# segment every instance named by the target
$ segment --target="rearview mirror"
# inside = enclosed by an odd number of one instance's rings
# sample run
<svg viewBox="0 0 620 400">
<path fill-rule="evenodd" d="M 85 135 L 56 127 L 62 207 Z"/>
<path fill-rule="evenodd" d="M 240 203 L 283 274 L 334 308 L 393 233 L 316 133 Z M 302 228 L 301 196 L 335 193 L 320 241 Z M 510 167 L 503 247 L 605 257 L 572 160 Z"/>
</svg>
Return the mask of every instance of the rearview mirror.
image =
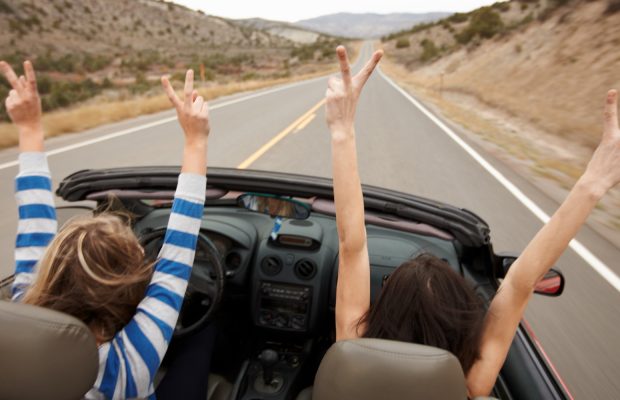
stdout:
<svg viewBox="0 0 620 400">
<path fill-rule="evenodd" d="M 279 217 L 295 219 L 307 219 L 310 215 L 310 208 L 307 204 L 288 198 L 266 194 L 247 193 L 237 197 L 237 203 L 239 207 L 256 212 L 269 215 L 272 217 Z"/>
<path fill-rule="evenodd" d="M 556 268 L 551 268 L 539 282 L 535 285 L 534 293 L 547 296 L 555 297 L 560 296 L 563 292 L 565 284 L 565 279 L 561 271 Z M 518 256 L 508 255 L 498 255 L 501 259 L 504 276 L 508 271 L 511 266 L 516 260 Z"/>
</svg>

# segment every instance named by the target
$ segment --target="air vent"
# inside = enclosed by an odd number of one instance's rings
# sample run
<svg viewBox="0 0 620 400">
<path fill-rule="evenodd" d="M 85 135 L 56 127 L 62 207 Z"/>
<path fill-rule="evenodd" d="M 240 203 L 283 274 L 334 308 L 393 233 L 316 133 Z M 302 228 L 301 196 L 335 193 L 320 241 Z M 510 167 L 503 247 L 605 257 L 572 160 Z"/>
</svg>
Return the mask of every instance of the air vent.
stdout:
<svg viewBox="0 0 620 400">
<path fill-rule="evenodd" d="M 234 271 L 238 269 L 241 265 L 243 261 L 242 257 L 238 252 L 232 251 L 226 256 L 225 261 L 226 266 L 229 271 Z"/>
<path fill-rule="evenodd" d="M 266 256 L 261 262 L 261 268 L 262 272 L 269 276 L 273 276 L 278 274 L 282 269 L 282 262 L 280 258 L 276 256 Z"/>
<path fill-rule="evenodd" d="M 294 269 L 295 275 L 299 278 L 303 280 L 309 280 L 313 278 L 316 274 L 317 270 L 317 266 L 313 261 L 306 259 L 302 259 L 296 263 Z"/>
</svg>

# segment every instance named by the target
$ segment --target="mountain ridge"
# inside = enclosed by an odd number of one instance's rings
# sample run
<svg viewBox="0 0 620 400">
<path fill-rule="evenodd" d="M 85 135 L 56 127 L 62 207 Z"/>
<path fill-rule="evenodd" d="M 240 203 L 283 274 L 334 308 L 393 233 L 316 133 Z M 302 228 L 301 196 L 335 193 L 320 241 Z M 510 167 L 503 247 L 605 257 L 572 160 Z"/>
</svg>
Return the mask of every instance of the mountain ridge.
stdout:
<svg viewBox="0 0 620 400">
<path fill-rule="evenodd" d="M 319 32 L 335 36 L 354 38 L 376 38 L 405 29 L 407 29 L 419 23 L 430 22 L 446 17 L 452 14 L 451 12 L 407 13 L 356 13 L 343 12 L 339 13 L 329 14 L 294 22 L 295 25 L 315 30 Z"/>
</svg>

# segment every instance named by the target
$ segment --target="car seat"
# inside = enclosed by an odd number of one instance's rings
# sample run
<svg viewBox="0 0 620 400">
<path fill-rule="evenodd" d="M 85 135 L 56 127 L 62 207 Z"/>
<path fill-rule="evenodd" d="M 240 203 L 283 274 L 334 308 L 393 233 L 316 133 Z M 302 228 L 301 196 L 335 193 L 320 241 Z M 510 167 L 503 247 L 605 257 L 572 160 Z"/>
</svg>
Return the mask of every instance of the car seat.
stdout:
<svg viewBox="0 0 620 400">
<path fill-rule="evenodd" d="M 315 378 L 314 387 L 305 389 L 298 395 L 297 400 L 373 400 L 377 399 L 388 400 L 416 399 L 433 400 L 467 400 L 466 381 L 460 363 L 454 355 L 442 349 L 416 344 L 378 339 L 356 339 L 336 342 L 332 345 L 322 360 Z M 479 400 L 492 398 L 475 398 Z"/>
<path fill-rule="evenodd" d="M 15 400 L 42 399 L 56 400 L 79 399 L 93 387 L 98 371 L 98 352 L 95 338 L 87 327 L 79 320 L 66 314 L 36 306 L 0 301 L 0 397 Z"/>
</svg>

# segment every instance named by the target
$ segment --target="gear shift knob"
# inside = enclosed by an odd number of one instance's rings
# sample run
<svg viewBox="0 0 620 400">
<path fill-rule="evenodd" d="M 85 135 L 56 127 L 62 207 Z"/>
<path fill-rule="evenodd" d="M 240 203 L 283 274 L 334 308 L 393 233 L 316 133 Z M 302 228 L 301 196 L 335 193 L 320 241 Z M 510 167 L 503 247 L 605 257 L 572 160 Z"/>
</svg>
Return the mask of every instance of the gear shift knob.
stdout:
<svg viewBox="0 0 620 400">
<path fill-rule="evenodd" d="M 265 385 L 270 385 L 273 380 L 273 372 L 275 364 L 279 361 L 279 356 L 277 352 L 273 350 L 269 349 L 264 349 L 260 354 L 258 358 L 263 370 L 263 378 Z"/>
</svg>

